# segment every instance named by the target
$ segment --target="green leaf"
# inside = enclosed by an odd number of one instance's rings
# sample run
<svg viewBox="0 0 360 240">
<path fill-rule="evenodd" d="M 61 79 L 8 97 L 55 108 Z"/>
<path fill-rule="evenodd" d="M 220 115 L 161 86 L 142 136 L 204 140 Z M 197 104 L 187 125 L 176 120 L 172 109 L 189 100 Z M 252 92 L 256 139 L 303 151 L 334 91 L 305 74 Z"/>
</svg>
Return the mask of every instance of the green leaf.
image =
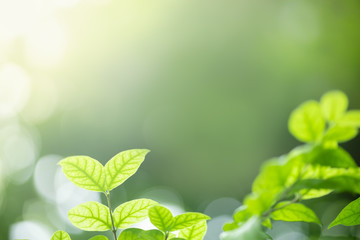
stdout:
<svg viewBox="0 0 360 240">
<path fill-rule="evenodd" d="M 223 227 L 223 231 L 229 231 L 239 228 L 239 224 L 238 224 L 235 222 L 228 222 L 224 224 Z"/>
<path fill-rule="evenodd" d="M 305 142 L 314 142 L 321 138 L 322 135 L 325 128 L 325 121 L 322 115 L 321 110 L 319 104 L 315 101 L 307 101 L 292 112 L 289 121 L 288 125 L 289 127 L 289 131 L 299 140 Z"/>
<path fill-rule="evenodd" d="M 340 224 L 346 226 L 360 225 L 360 198 L 358 198 L 347 205 L 339 214 L 334 221 L 330 224 L 328 228 L 330 228 L 332 227 Z"/>
<path fill-rule="evenodd" d="M 122 229 L 126 228 L 133 224 L 137 223 L 143 220 L 148 217 L 148 212 L 149 208 L 157 204 L 158 203 L 154 201 L 149 199 L 136 199 L 138 200 L 134 200 L 127 202 L 126 202 L 117 207 L 114 211 L 113 218 L 114 218 L 115 226 Z"/>
<path fill-rule="evenodd" d="M 302 200 L 318 198 L 329 194 L 334 191 L 331 189 L 305 189 L 300 192 Z"/>
<path fill-rule="evenodd" d="M 205 220 L 209 220 L 210 218 L 210 217 L 204 214 L 195 212 L 188 212 L 179 215 L 174 218 L 174 221 L 172 225 L 170 230 L 173 231 L 180 230 L 189 227 L 198 223 Z"/>
<path fill-rule="evenodd" d="M 105 236 L 101 235 L 97 235 L 93 237 L 88 240 L 107 240 L 109 239 Z"/>
<path fill-rule="evenodd" d="M 146 155 L 150 151 L 146 149 L 133 149 L 131 150 L 123 151 L 116 155 L 105 165 L 107 190 L 109 191 L 120 185 L 136 172 L 144 160 Z"/>
<path fill-rule="evenodd" d="M 345 126 L 353 127 L 358 128 L 360 127 L 360 110 L 352 110 L 347 112 L 346 111 L 345 115 L 340 118 L 337 122 L 338 125 Z"/>
<path fill-rule="evenodd" d="M 275 191 L 275 193 L 269 190 L 270 191 L 265 191 L 259 194 L 257 193 L 252 193 L 246 196 L 244 200 L 244 204 L 247 206 L 247 210 L 251 215 L 255 215 L 260 216 L 273 205 L 276 197 L 277 197 L 277 193 Z"/>
<path fill-rule="evenodd" d="M 357 167 L 356 163 L 353 159 L 350 154 L 340 147 L 339 147 L 335 149 L 329 149 L 321 147 L 316 147 L 312 152 L 310 156 L 311 157 L 310 162 L 311 164 L 316 165 L 328 166 L 334 168 L 348 168 Z"/>
<path fill-rule="evenodd" d="M 261 228 L 261 223 L 259 219 L 255 217 L 253 217 L 239 228 L 229 231 L 224 232 L 220 235 L 220 239 L 223 240 L 267 240 L 271 239 L 271 237 L 264 233 Z"/>
<path fill-rule="evenodd" d="M 358 132 L 357 128 L 352 127 L 348 126 L 342 126 L 336 125 L 336 126 L 329 128 L 329 129 L 325 134 L 323 138 L 323 141 L 328 141 L 345 142 L 355 138 L 358 133 Z"/>
<path fill-rule="evenodd" d="M 262 223 L 262 225 L 270 229 L 272 229 L 272 225 L 271 220 L 272 219 L 269 218 L 265 219 Z"/>
<path fill-rule="evenodd" d="M 133 228 L 128 228 L 121 232 L 120 237 L 119 235 L 118 240 L 164 240 L 165 238 L 165 236 L 161 231 L 157 230 L 151 230 L 145 231 L 141 229 Z"/>
<path fill-rule="evenodd" d="M 203 239 L 205 235 L 207 230 L 207 226 L 206 221 L 202 221 L 190 227 L 180 230 L 179 234 L 178 236 L 187 240 L 201 240 Z"/>
<path fill-rule="evenodd" d="M 89 231 L 105 231 L 111 229 L 112 225 L 111 222 L 110 213 L 108 207 L 100 203 L 91 201 L 79 205 L 71 209 L 68 213 L 68 217 L 71 223 L 78 228 L 82 230 Z"/>
<path fill-rule="evenodd" d="M 235 210 L 235 213 L 233 214 L 233 218 L 235 222 L 236 223 L 240 223 L 245 222 L 251 218 L 251 214 L 248 210 L 248 207 L 245 205 L 243 205 L 241 206 Z"/>
<path fill-rule="evenodd" d="M 320 104 L 322 112 L 326 120 L 331 121 L 335 121 L 341 117 L 345 112 L 348 106 L 348 99 L 346 95 L 343 92 L 339 91 L 331 91 L 329 92 L 324 94 L 321 99 Z"/>
<path fill-rule="evenodd" d="M 62 166 L 62 170 L 67 178 L 76 185 L 82 188 L 93 191 L 102 192 L 106 192 L 105 185 L 105 172 L 102 164 L 96 160 L 87 156 L 75 156 L 62 159 L 58 164 Z"/>
<path fill-rule="evenodd" d="M 271 218 L 275 220 L 288 221 L 293 221 L 312 222 L 317 223 L 321 225 L 320 221 L 314 212 L 310 209 L 302 204 L 298 203 L 282 202 L 275 206 L 275 209 L 280 208 L 271 214 Z"/>
<path fill-rule="evenodd" d="M 52 236 L 50 240 L 71 240 L 70 236 L 64 231 L 56 231 Z"/>
<path fill-rule="evenodd" d="M 168 209 L 162 206 L 158 205 L 159 206 L 154 206 L 149 209 L 149 217 L 152 224 L 160 230 L 166 232 L 169 230 L 172 225 L 174 221 L 173 215 L 171 213 Z"/>
</svg>

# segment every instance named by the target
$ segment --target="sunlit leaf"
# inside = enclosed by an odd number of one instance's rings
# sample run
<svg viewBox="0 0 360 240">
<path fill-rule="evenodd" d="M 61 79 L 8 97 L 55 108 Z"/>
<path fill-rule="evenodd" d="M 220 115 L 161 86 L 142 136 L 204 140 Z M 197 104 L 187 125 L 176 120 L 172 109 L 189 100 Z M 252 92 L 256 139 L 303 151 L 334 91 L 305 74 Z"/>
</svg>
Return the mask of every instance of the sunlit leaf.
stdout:
<svg viewBox="0 0 360 240">
<path fill-rule="evenodd" d="M 247 207 L 248 212 L 252 215 L 255 215 L 260 216 L 274 204 L 275 199 L 277 195 L 277 192 L 272 192 L 270 188 L 269 191 L 265 191 L 259 194 L 257 193 L 252 193 L 246 196 L 244 200 L 244 203 Z"/>
<path fill-rule="evenodd" d="M 289 129 L 292 134 L 299 140 L 305 142 L 313 142 L 318 140 L 322 136 L 325 126 L 325 121 L 322 115 L 321 110 L 319 104 L 315 101 L 308 101 L 301 105 L 296 109 L 292 112 L 289 121 Z"/>
<path fill-rule="evenodd" d="M 70 236 L 69 235 L 69 234 L 64 231 L 56 231 L 52 236 L 50 240 L 71 240 Z"/>
<path fill-rule="evenodd" d="M 126 228 L 133 224 L 137 223 L 143 220 L 148 217 L 148 212 L 149 208 L 157 204 L 158 203 L 154 201 L 149 199 L 136 199 L 138 200 L 133 200 L 122 204 L 115 209 L 114 212 L 113 216 L 115 224 L 116 227 L 121 228 Z"/>
<path fill-rule="evenodd" d="M 334 191 L 331 189 L 304 189 L 304 190 L 300 192 L 301 196 L 301 197 L 303 200 L 310 199 L 318 198 L 329 194 Z"/>
<path fill-rule="evenodd" d="M 149 209 L 149 217 L 152 224 L 160 230 L 165 232 L 169 230 L 172 225 L 174 221 L 174 219 L 172 214 L 167 208 L 157 205 L 159 206 L 154 206 Z"/>
<path fill-rule="evenodd" d="M 109 160 L 105 166 L 107 191 L 109 191 L 120 185 L 136 172 L 144 160 L 146 155 L 150 151 L 146 149 L 133 149 L 131 150 L 123 151 L 116 155 L 110 160 Z"/>
<path fill-rule="evenodd" d="M 298 203 L 281 202 L 275 206 L 275 209 L 279 209 L 275 211 L 271 214 L 271 218 L 275 220 L 288 221 L 293 221 L 312 222 L 320 224 L 322 223 L 320 221 L 314 212 L 310 209 L 302 204 Z"/>
<path fill-rule="evenodd" d="M 201 240 L 203 239 L 205 235 L 207 230 L 207 226 L 206 221 L 202 221 L 190 227 L 180 230 L 179 234 L 178 236 L 187 240 Z"/>
<path fill-rule="evenodd" d="M 341 126 L 337 125 L 335 126 L 330 128 L 326 133 L 323 138 L 323 141 L 328 141 L 345 142 L 355 138 L 358 133 L 358 132 L 357 128 L 348 126 Z"/>
<path fill-rule="evenodd" d="M 224 232 L 220 235 L 220 239 L 223 240 L 269 240 L 272 238 L 266 234 L 262 231 L 261 224 L 260 220 L 258 218 L 254 217 L 248 221 L 244 224 L 238 228 L 233 230 Z"/>
<path fill-rule="evenodd" d="M 336 218 L 329 226 L 329 228 L 340 224 L 346 226 L 360 225 L 360 198 L 358 198 L 347 205 L 339 214 Z"/>
<path fill-rule="evenodd" d="M 158 230 L 151 230 L 145 231 L 141 229 L 133 228 L 128 228 L 121 232 L 120 237 L 119 235 L 118 240 L 164 240 L 165 238 L 165 234 Z"/>
<path fill-rule="evenodd" d="M 340 118 L 337 122 L 338 125 L 345 126 L 353 127 L 358 128 L 360 127 L 360 110 L 352 110 L 347 112 L 346 111 L 345 115 Z"/>
<path fill-rule="evenodd" d="M 343 92 L 339 91 L 331 91 L 324 94 L 321 99 L 320 104 L 322 112 L 326 120 L 333 121 L 334 121 L 340 118 L 345 112 L 348 106 L 348 99 L 346 95 Z"/>
<path fill-rule="evenodd" d="M 236 229 L 240 227 L 239 224 L 238 224 L 235 222 L 228 222 L 224 224 L 223 227 L 223 231 L 230 231 Z"/>
<path fill-rule="evenodd" d="M 100 203 L 91 201 L 92 202 L 87 202 L 79 205 L 71 209 L 68 213 L 68 217 L 71 223 L 78 228 L 83 230 L 90 231 L 105 231 L 111 229 L 112 226 L 110 217 L 110 213 L 108 207 Z"/>
<path fill-rule="evenodd" d="M 248 210 L 248 207 L 245 205 L 243 205 L 236 209 L 233 215 L 233 220 L 234 218 L 235 223 L 240 223 L 245 222 L 251 218 L 251 214 Z"/>
<path fill-rule="evenodd" d="M 76 185 L 82 188 L 93 191 L 101 192 L 105 192 L 105 172 L 102 164 L 96 160 L 87 156 L 72 156 L 74 157 L 69 157 L 62 160 L 57 164 L 61 165 L 64 173 L 67 178 Z"/>
<path fill-rule="evenodd" d="M 97 235 L 93 237 L 88 240 L 107 240 L 109 239 L 105 236 L 101 235 Z"/>
<path fill-rule="evenodd" d="M 174 221 L 171 227 L 171 231 L 174 231 L 183 229 L 189 227 L 198 223 L 205 220 L 209 220 L 211 218 L 210 217 L 204 214 L 195 212 L 188 212 L 176 216 L 174 217 Z"/>
</svg>

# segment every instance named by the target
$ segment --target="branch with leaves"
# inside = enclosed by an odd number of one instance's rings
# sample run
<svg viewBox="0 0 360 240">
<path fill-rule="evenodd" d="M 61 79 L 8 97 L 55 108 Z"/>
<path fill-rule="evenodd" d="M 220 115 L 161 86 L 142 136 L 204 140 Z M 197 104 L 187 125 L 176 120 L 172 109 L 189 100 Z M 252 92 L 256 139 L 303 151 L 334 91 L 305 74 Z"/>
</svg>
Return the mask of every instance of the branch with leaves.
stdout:
<svg viewBox="0 0 360 240">
<path fill-rule="evenodd" d="M 206 220 L 211 219 L 202 213 L 189 212 L 173 217 L 170 211 L 156 202 L 150 199 L 137 199 L 126 202 L 118 206 L 113 210 L 111 204 L 110 192 L 124 182 L 136 172 L 140 166 L 149 150 L 145 149 L 134 149 L 121 152 L 116 155 L 103 166 L 99 161 L 87 156 L 76 156 L 65 158 L 59 162 L 66 177 L 77 186 L 92 191 L 101 192 L 106 195 L 107 205 L 102 204 L 94 201 L 83 203 L 71 209 L 68 213 L 68 218 L 73 225 L 78 228 L 85 231 L 112 231 L 114 240 L 166 240 L 170 239 L 195 240 L 202 240 L 206 232 Z M 147 218 L 150 217 L 150 221 L 159 229 L 145 231 L 141 229 L 133 228 L 128 227 Z M 72 240 L 65 231 L 56 231 L 50 240 Z M 108 240 L 107 236 L 98 235 L 91 238 L 90 240 Z M 119 238 L 117 235 L 119 229 L 126 229 L 120 232 Z M 175 234 L 174 231 L 180 231 Z"/>
<path fill-rule="evenodd" d="M 348 98 L 342 91 L 332 91 L 323 95 L 320 101 L 308 101 L 302 104 L 292 112 L 288 124 L 289 130 L 294 137 L 305 144 L 294 149 L 286 155 L 271 159 L 266 162 L 252 185 L 252 193 L 245 197 L 243 204 L 233 213 L 233 221 L 224 225 L 221 240 L 273 239 L 266 232 L 266 228 L 272 228 L 272 221 L 294 221 L 311 222 L 321 225 L 320 220 L 312 210 L 302 203 L 303 200 L 318 198 L 335 191 L 339 192 L 343 191 L 360 194 L 360 169 L 349 153 L 342 149 L 338 144 L 352 139 L 357 136 L 360 125 L 360 110 L 348 110 Z M 347 226 L 360 224 L 360 198 L 346 206 L 334 221 L 330 224 L 329 228 L 339 224 Z"/>
</svg>

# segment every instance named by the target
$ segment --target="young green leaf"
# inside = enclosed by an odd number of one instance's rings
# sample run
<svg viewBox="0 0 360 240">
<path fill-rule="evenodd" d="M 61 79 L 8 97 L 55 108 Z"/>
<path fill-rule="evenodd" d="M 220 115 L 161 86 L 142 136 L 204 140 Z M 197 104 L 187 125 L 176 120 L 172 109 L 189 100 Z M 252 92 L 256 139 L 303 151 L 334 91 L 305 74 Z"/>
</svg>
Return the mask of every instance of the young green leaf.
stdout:
<svg viewBox="0 0 360 240">
<path fill-rule="evenodd" d="M 64 231 L 57 231 L 52 235 L 51 240 L 71 240 L 70 236 Z"/>
<path fill-rule="evenodd" d="M 329 194 L 334 191 L 331 189 L 305 189 L 300 192 L 301 196 L 301 199 L 305 200 L 307 199 L 311 199 L 318 198 Z"/>
<path fill-rule="evenodd" d="M 334 221 L 330 224 L 328 228 L 330 228 L 332 227 L 340 224 L 346 226 L 360 225 L 360 198 L 358 198 L 347 205 L 339 214 Z"/>
<path fill-rule="evenodd" d="M 113 157 L 105 166 L 106 176 L 106 180 L 107 190 L 109 191 L 115 188 L 120 185 L 136 172 L 144 160 L 146 155 L 150 151 L 146 149 L 132 149 L 134 150 L 129 150 L 121 152 Z"/>
<path fill-rule="evenodd" d="M 358 133 L 358 132 L 357 128 L 348 126 L 342 126 L 336 125 L 336 126 L 329 128 L 329 129 L 326 133 L 323 138 L 323 141 L 328 141 L 345 142 L 355 138 Z"/>
<path fill-rule="evenodd" d="M 185 228 L 190 227 L 195 224 L 199 223 L 200 221 L 209 220 L 210 218 L 210 217 L 204 214 L 195 212 L 186 212 L 188 213 L 184 213 L 177 216 L 175 216 L 174 221 L 171 227 L 171 231 L 173 231 L 180 230 Z"/>
<path fill-rule="evenodd" d="M 105 236 L 101 235 L 97 235 L 93 237 L 88 240 L 107 240 L 109 239 Z"/>
<path fill-rule="evenodd" d="M 230 231 L 236 229 L 240 227 L 239 224 L 238 224 L 235 222 L 228 222 L 224 224 L 223 227 L 223 231 Z"/>
<path fill-rule="evenodd" d="M 346 126 L 358 128 L 360 127 L 360 110 L 352 110 L 347 112 L 346 111 L 345 115 L 340 118 L 337 122 L 338 125 L 342 126 Z"/>
<path fill-rule="evenodd" d="M 114 218 L 115 226 L 122 229 L 126 228 L 133 224 L 137 223 L 143 220 L 147 217 L 148 217 L 148 212 L 149 208 L 157 204 L 158 203 L 154 201 L 149 199 L 136 199 L 138 200 L 134 200 L 127 202 L 126 202 L 117 207 L 114 211 L 113 218 Z"/>
<path fill-rule="evenodd" d="M 298 203 L 281 202 L 275 206 L 275 209 L 279 209 L 275 211 L 271 214 L 271 218 L 275 220 L 286 221 L 293 221 L 312 222 L 317 223 L 321 225 L 321 222 L 313 211 L 302 204 Z"/>
<path fill-rule="evenodd" d="M 258 217 L 253 217 L 248 221 L 240 227 L 233 230 L 224 232 L 220 235 L 220 239 L 223 240 L 267 240 L 271 239 L 271 237 L 264 233 L 261 228 L 261 224 L 260 219 L 256 218 Z"/>
<path fill-rule="evenodd" d="M 341 117 L 345 112 L 348 106 L 348 99 L 346 95 L 343 92 L 339 91 L 331 91 L 326 93 L 321 97 L 321 99 L 320 104 L 322 112 L 326 120 L 331 121 L 335 121 Z"/>
<path fill-rule="evenodd" d="M 79 205 L 71 209 L 68 213 L 68 217 L 71 223 L 78 228 L 82 230 L 89 231 L 105 231 L 111 229 L 112 225 L 111 222 L 110 213 L 108 207 L 100 203 L 91 201 L 92 202 L 87 202 Z"/>
<path fill-rule="evenodd" d="M 207 230 L 207 226 L 206 221 L 202 221 L 190 227 L 180 230 L 179 235 L 180 238 L 183 238 L 187 240 L 201 240 L 203 239 L 205 235 Z"/>
<path fill-rule="evenodd" d="M 241 205 L 243 206 L 238 207 L 235 211 L 233 215 L 234 222 L 236 223 L 240 223 L 245 222 L 251 218 L 251 214 L 248 210 L 248 207 L 245 205 Z"/>
<path fill-rule="evenodd" d="M 161 231 L 157 230 L 151 230 L 145 231 L 141 229 L 133 228 L 129 228 L 121 232 L 120 237 L 119 235 L 118 240 L 164 240 L 165 238 L 165 236 Z"/>
<path fill-rule="evenodd" d="M 152 224 L 160 230 L 165 232 L 169 231 L 169 230 L 172 225 L 174 221 L 174 219 L 172 213 L 166 208 L 162 206 L 158 205 L 159 206 L 154 206 L 149 209 L 149 217 Z"/>
<path fill-rule="evenodd" d="M 104 168 L 102 164 L 96 160 L 87 156 L 72 156 L 74 157 L 69 157 L 62 160 L 57 164 L 61 165 L 64 173 L 67 178 L 76 185 L 82 188 L 93 191 L 102 192 L 106 192 L 105 185 L 105 173 Z"/>
<path fill-rule="evenodd" d="M 308 101 L 301 105 L 296 109 L 292 112 L 289 121 L 289 131 L 299 140 L 305 142 L 313 142 L 318 140 L 322 136 L 325 126 L 325 121 L 322 115 L 321 110 L 319 104 L 315 101 Z"/>
</svg>

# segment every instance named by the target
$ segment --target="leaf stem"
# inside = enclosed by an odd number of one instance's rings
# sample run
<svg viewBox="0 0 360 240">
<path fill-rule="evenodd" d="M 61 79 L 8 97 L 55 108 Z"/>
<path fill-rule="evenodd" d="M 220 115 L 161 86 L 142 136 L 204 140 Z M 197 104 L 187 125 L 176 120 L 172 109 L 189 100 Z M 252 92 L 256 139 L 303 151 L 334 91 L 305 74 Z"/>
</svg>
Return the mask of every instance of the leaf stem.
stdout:
<svg viewBox="0 0 360 240">
<path fill-rule="evenodd" d="M 107 191 L 105 193 L 107 200 L 109 210 L 110 214 L 111 221 L 112 225 L 112 231 L 114 236 L 114 240 L 117 240 L 117 230 L 114 223 L 112 212 L 111 205 L 110 197 L 110 193 L 111 192 Z"/>
</svg>

